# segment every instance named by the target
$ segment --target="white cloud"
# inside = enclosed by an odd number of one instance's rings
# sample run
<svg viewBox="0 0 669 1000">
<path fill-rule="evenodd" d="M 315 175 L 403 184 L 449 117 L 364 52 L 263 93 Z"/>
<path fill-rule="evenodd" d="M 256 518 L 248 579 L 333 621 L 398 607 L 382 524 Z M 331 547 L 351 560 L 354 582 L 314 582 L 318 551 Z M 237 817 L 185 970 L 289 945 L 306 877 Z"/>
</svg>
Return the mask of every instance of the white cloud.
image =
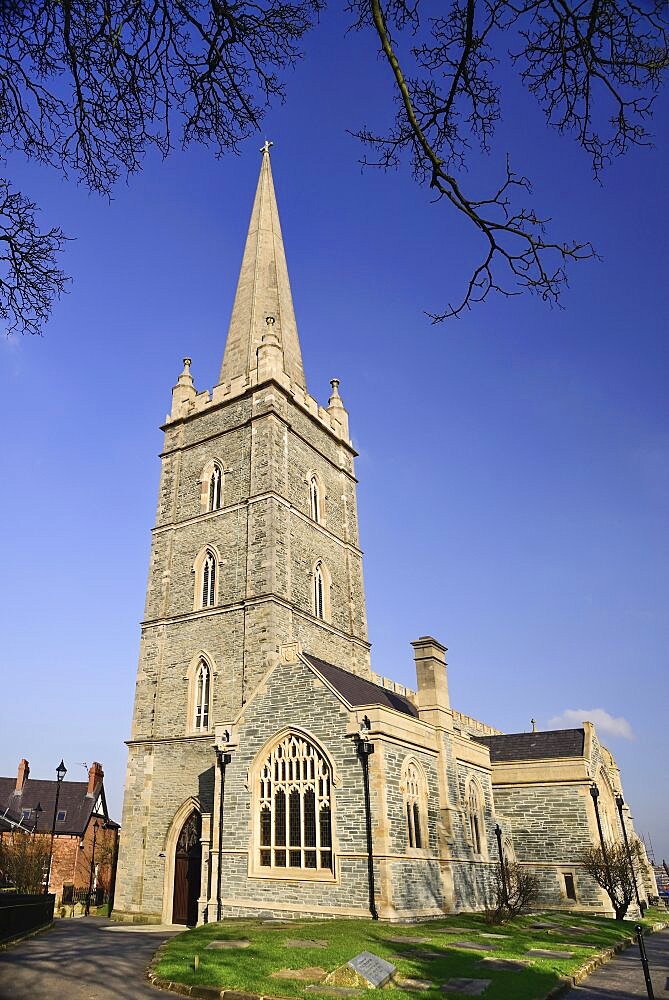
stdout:
<svg viewBox="0 0 669 1000">
<path fill-rule="evenodd" d="M 583 721 L 589 721 L 594 723 L 598 731 L 630 740 L 635 739 L 630 723 L 623 717 L 615 717 L 602 708 L 578 709 L 567 709 L 561 714 L 550 719 L 547 724 L 548 729 L 580 727 Z"/>
</svg>

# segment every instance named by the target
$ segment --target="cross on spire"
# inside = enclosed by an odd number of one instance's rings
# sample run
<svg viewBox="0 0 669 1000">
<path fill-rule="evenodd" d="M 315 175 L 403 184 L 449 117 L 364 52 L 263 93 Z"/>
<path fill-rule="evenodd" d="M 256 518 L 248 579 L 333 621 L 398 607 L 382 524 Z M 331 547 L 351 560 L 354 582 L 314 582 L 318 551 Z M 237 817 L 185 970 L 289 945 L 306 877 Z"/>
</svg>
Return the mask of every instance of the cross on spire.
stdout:
<svg viewBox="0 0 669 1000">
<path fill-rule="evenodd" d="M 263 147 L 260 148 L 260 152 L 269 154 L 269 148 L 275 144 L 271 141 L 265 140 Z"/>
</svg>

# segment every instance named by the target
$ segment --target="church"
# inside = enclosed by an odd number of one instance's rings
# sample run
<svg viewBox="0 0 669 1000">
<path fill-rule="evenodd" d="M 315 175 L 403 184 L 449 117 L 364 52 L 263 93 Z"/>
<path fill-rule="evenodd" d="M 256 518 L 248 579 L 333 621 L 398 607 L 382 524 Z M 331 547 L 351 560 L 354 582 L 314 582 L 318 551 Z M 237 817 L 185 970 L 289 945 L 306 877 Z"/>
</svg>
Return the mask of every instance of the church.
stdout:
<svg viewBox="0 0 669 1000">
<path fill-rule="evenodd" d="M 119 920 L 193 924 L 234 916 L 366 917 L 391 921 L 424 919 L 483 907 L 490 901 L 499 856 L 527 867 L 539 879 L 539 906 L 612 913 L 607 895 L 578 868 L 581 848 L 634 835 L 615 761 L 589 722 L 576 729 L 507 735 L 450 706 L 445 645 L 428 635 L 413 641 L 417 690 L 411 690 L 371 671 L 356 502 L 355 453 L 349 434 L 349 419 L 335 378 L 327 406 L 320 405 L 307 390 L 268 150 L 265 144 L 220 375 L 213 392 L 197 390 L 186 357 L 165 423 L 157 515 L 153 532 L 126 781 L 114 916 Z M 652 893 L 650 871 L 638 878 L 641 903 Z"/>
</svg>

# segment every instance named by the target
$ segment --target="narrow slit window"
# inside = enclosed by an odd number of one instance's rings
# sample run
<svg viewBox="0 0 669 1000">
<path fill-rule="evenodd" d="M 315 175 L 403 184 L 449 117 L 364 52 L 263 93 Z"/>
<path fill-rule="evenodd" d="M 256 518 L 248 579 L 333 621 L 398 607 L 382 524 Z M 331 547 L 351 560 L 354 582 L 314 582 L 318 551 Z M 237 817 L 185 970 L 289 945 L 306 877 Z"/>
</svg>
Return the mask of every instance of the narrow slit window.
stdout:
<svg viewBox="0 0 669 1000">
<path fill-rule="evenodd" d="M 208 507 L 209 511 L 215 511 L 220 509 L 222 505 L 222 487 L 223 475 L 221 467 L 217 464 L 215 464 L 209 480 L 209 490 Z"/>
<path fill-rule="evenodd" d="M 316 617 L 322 620 L 325 618 L 325 584 L 322 564 L 318 563 L 315 568 L 313 581 L 314 591 L 314 613 Z"/>
<path fill-rule="evenodd" d="M 319 486 L 316 476 L 311 476 L 309 487 L 310 497 L 310 508 L 311 518 L 317 523 L 321 523 L 321 498 Z"/>
</svg>

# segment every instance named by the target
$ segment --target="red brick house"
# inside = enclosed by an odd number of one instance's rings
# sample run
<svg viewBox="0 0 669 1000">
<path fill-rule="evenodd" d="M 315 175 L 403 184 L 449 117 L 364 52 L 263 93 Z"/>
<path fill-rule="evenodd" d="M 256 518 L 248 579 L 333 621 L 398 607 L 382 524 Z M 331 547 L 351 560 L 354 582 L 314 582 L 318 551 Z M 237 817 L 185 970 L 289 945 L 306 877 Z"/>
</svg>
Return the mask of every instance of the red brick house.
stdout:
<svg viewBox="0 0 669 1000">
<path fill-rule="evenodd" d="M 113 893 L 118 842 L 119 824 L 110 819 L 105 798 L 103 768 L 95 761 L 88 771 L 88 781 L 61 781 L 58 797 L 52 860 L 49 875 L 49 891 L 56 894 L 56 912 L 61 903 L 83 898 L 91 885 L 96 899 L 108 899 Z M 22 758 L 15 778 L 0 777 L 0 839 L 10 837 L 21 831 L 44 839 L 48 849 L 56 805 L 57 780 L 31 779 L 28 761 Z"/>
</svg>

